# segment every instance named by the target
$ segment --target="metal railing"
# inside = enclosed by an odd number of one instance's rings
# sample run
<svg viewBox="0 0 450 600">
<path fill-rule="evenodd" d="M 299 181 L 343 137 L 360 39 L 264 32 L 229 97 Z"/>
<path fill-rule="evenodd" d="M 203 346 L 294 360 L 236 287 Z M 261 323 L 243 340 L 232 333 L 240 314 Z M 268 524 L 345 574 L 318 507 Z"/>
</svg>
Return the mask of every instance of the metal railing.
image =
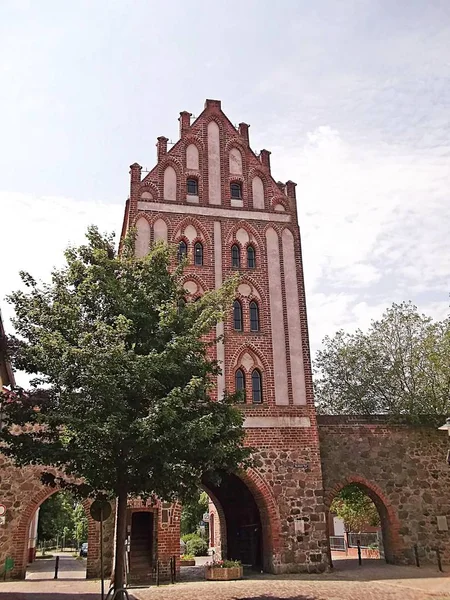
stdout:
<svg viewBox="0 0 450 600">
<path fill-rule="evenodd" d="M 333 551 L 341 551 L 345 552 L 347 549 L 346 541 L 344 536 L 330 536 L 329 539 L 330 545 L 330 549 Z"/>
<path fill-rule="evenodd" d="M 358 540 L 359 540 L 361 548 L 366 548 L 377 549 L 379 546 L 378 533 L 348 533 L 348 547 L 358 547 Z"/>
</svg>

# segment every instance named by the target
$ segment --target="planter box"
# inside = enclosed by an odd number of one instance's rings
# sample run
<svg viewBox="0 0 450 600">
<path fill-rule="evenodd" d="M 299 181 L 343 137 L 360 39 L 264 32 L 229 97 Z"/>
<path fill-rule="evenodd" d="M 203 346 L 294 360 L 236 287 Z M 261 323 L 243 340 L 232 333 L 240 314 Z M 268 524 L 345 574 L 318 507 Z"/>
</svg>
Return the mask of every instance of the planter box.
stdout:
<svg viewBox="0 0 450 600">
<path fill-rule="evenodd" d="M 190 560 L 180 560 L 180 566 L 195 566 L 195 564 L 196 564 L 194 559 Z"/>
<path fill-rule="evenodd" d="M 243 576 L 243 566 L 237 567 L 224 568 L 216 567 L 210 567 L 206 568 L 205 573 L 205 578 L 208 580 L 215 580 L 220 581 L 241 579 Z"/>
</svg>

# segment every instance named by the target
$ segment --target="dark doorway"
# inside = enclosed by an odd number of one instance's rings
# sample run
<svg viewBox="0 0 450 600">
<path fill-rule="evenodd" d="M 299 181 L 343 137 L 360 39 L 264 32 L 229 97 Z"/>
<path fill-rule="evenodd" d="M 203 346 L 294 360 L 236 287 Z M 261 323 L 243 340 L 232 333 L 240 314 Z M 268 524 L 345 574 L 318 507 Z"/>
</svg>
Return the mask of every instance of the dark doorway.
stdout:
<svg viewBox="0 0 450 600">
<path fill-rule="evenodd" d="M 263 565 L 263 551 L 261 519 L 259 509 L 251 492 L 242 480 L 233 474 L 223 474 L 219 484 L 209 483 L 204 483 L 220 504 L 224 513 L 226 529 L 226 556 L 222 557 L 232 560 L 240 560 L 244 566 L 249 566 L 255 569 L 261 570 Z"/>
<path fill-rule="evenodd" d="M 130 580 L 134 582 L 150 582 L 152 577 L 153 534 L 153 513 L 146 511 L 139 511 L 131 513 L 130 550 L 130 561 L 129 565 L 130 573 Z"/>
</svg>

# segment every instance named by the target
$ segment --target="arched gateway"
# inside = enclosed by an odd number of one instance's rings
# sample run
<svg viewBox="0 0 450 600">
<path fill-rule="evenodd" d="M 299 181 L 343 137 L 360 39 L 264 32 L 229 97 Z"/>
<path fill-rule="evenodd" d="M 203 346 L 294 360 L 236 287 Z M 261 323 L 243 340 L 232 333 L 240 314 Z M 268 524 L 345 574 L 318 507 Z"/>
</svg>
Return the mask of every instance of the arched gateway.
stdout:
<svg viewBox="0 0 450 600">
<path fill-rule="evenodd" d="M 262 149 L 259 155 L 250 149 L 249 126 L 242 122 L 236 129 L 221 109 L 220 101 L 207 99 L 203 113 L 191 124 L 190 113 L 180 113 L 180 139 L 167 152 L 167 137 L 158 138 L 157 165 L 143 177 L 139 163 L 131 165 L 130 194 L 126 204 L 122 229 L 123 236 L 134 224 L 145 224 L 138 254 L 145 253 L 145 246 L 159 239 L 181 243 L 188 262 L 186 269 L 186 301 L 193 301 L 209 289 L 220 287 L 225 278 L 237 272 L 243 277 L 236 291 L 234 309 L 216 331 L 219 340 L 212 354 L 222 367 L 214 394 L 219 399 L 226 390 L 242 392 L 247 445 L 255 449 L 253 470 L 243 474 L 225 476 L 220 486 L 204 481 L 217 509 L 216 534 L 221 536 L 222 552 L 273 573 L 323 571 L 328 564 L 327 503 L 340 485 L 359 479 L 387 509 L 387 534 L 392 541 L 392 560 L 407 560 L 410 547 L 417 541 L 430 559 L 432 545 L 438 541 L 445 561 L 450 559 L 450 539 L 443 525 L 449 514 L 450 481 L 445 466 L 446 440 L 432 434 L 403 429 L 390 436 L 386 425 L 360 425 L 320 420 L 319 428 L 314 408 L 301 249 L 294 182 L 279 183 L 271 175 L 270 152 Z M 168 576 L 170 556 L 179 557 L 180 505 L 161 502 L 151 505 L 130 499 L 127 524 L 131 542 L 130 574 L 136 579 L 150 577 L 157 559 L 162 565 L 161 576 Z M 0 566 L 7 556 L 16 556 L 15 576 L 23 576 L 23 541 L 31 514 L 30 498 L 39 498 L 36 469 L 22 469 L 18 475 L 3 462 L 0 478 L 0 502 L 7 506 L 6 524 L 0 528 Z M 93 525 L 90 529 L 88 576 L 98 575 Z M 112 534 L 107 541 L 107 550 L 112 557 Z M 197 149 L 197 161 L 191 157 L 193 143 Z M 421 515 L 422 506 L 426 506 L 426 516 Z M 201 244 L 201 260 L 197 251 Z"/>
</svg>

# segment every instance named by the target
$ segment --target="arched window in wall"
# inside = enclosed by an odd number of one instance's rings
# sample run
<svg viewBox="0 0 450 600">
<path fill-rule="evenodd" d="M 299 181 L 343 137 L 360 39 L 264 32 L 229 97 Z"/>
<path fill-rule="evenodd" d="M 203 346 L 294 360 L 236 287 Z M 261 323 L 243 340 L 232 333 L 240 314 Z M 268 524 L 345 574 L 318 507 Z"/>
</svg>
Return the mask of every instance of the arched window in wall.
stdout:
<svg viewBox="0 0 450 600">
<path fill-rule="evenodd" d="M 233 326 L 236 331 L 242 331 L 242 308 L 241 303 L 237 300 L 235 300 L 233 304 Z"/>
<path fill-rule="evenodd" d="M 200 242 L 196 242 L 194 248 L 194 264 L 197 266 L 202 266 L 203 264 L 203 246 Z"/>
<path fill-rule="evenodd" d="M 255 250 L 253 246 L 249 245 L 247 248 L 247 267 L 250 268 L 256 268 L 256 255 Z"/>
<path fill-rule="evenodd" d="M 251 301 L 249 305 L 250 317 L 250 330 L 254 332 L 259 331 L 260 326 L 259 325 L 259 309 L 258 305 L 256 301 Z"/>
<path fill-rule="evenodd" d="M 231 249 L 232 267 L 236 268 L 240 268 L 240 249 L 238 245 L 234 244 Z"/>
<path fill-rule="evenodd" d="M 262 403 L 262 379 L 260 371 L 258 369 L 254 369 L 252 373 L 252 402 L 256 404 Z"/>
<path fill-rule="evenodd" d="M 238 369 L 235 374 L 235 390 L 236 392 L 240 392 L 240 399 L 243 403 L 245 400 L 245 375 L 242 369 Z"/>
<path fill-rule="evenodd" d="M 187 256 L 187 246 L 186 242 L 183 240 L 179 242 L 177 255 L 178 257 L 178 262 L 182 262 Z"/>
</svg>

